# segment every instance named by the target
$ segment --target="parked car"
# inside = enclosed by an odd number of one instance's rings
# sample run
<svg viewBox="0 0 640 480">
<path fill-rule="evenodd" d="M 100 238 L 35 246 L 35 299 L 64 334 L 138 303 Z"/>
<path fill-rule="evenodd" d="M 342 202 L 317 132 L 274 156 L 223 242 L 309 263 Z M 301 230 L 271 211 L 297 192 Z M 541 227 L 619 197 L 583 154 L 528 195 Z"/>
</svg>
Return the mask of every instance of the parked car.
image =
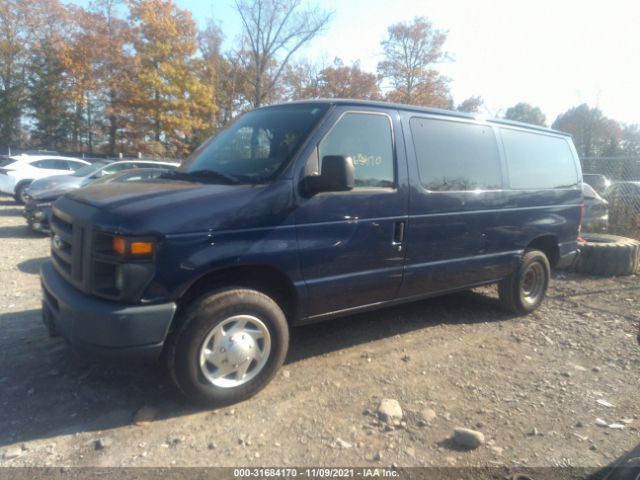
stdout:
<svg viewBox="0 0 640 480">
<path fill-rule="evenodd" d="M 24 213 L 28 225 L 33 231 L 50 232 L 49 220 L 51 216 L 51 207 L 54 201 L 64 194 L 68 192 L 69 188 L 63 188 L 57 189 L 53 188 L 35 193 L 27 196 Z M 118 182 L 124 182 L 143 181 L 155 178 L 175 168 L 174 166 L 165 166 L 165 168 L 139 168 L 129 169 L 95 179 L 92 183 L 99 184 Z"/>
<path fill-rule="evenodd" d="M 70 174 L 51 176 L 32 182 L 27 191 L 27 195 L 33 195 L 51 190 L 59 192 L 62 190 L 69 190 L 87 185 L 104 176 L 119 172 L 125 170 L 137 168 L 151 168 L 159 166 L 173 169 L 177 167 L 176 163 L 141 160 L 134 160 L 116 161 L 102 160 L 83 167 Z"/>
<path fill-rule="evenodd" d="M 597 174 L 583 173 L 583 182 L 591 186 L 598 194 L 602 194 L 612 183 L 605 175 Z"/>
<path fill-rule="evenodd" d="M 640 181 L 622 181 L 614 183 L 607 189 L 603 195 L 609 202 L 612 207 L 626 207 L 632 210 L 636 213 L 640 213 Z"/>
<path fill-rule="evenodd" d="M 80 159 L 57 156 L 35 155 L 19 155 L 0 161 L 0 192 L 12 195 L 18 203 L 24 203 L 25 199 L 26 188 L 35 180 L 54 175 L 68 174 L 73 172 L 90 163 Z"/>
<path fill-rule="evenodd" d="M 337 317 L 497 282 L 501 306 L 519 316 L 535 311 L 545 297 L 552 267 L 571 263 L 577 252 L 577 238 L 583 201 L 581 167 L 570 136 L 550 129 L 501 120 L 477 119 L 471 114 L 384 103 L 342 100 L 321 100 L 264 107 L 241 116 L 236 123 L 197 149 L 179 168 L 153 181 L 128 184 L 91 185 L 64 195 L 53 205 L 51 261 L 42 265 L 43 320 L 52 335 L 61 334 L 72 344 L 96 353 L 124 358 L 155 359 L 162 353 L 177 387 L 195 402 L 217 405 L 247 399 L 269 383 L 286 357 L 291 326 Z"/>
<path fill-rule="evenodd" d="M 583 190 L 584 204 L 585 208 L 582 225 L 584 231 L 597 232 L 606 231 L 608 227 L 609 215 L 607 200 L 603 199 L 589 184 L 583 182 Z"/>
</svg>

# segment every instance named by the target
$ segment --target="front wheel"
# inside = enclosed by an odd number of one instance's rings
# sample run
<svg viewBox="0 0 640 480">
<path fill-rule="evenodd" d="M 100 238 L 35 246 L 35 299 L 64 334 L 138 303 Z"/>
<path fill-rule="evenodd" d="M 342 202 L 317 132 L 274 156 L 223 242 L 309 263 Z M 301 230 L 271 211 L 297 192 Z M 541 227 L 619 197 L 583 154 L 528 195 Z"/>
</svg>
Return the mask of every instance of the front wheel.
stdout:
<svg viewBox="0 0 640 480">
<path fill-rule="evenodd" d="M 14 198 L 18 203 L 23 205 L 26 204 L 27 200 L 26 191 L 30 184 L 30 182 L 24 182 L 20 184 L 19 184 L 16 189 L 15 191 Z"/>
<path fill-rule="evenodd" d="M 178 388 L 191 400 L 209 406 L 219 406 L 244 400 L 254 395 L 268 384 L 284 361 L 288 348 L 289 338 L 288 325 L 284 314 L 278 305 L 269 297 L 257 291 L 239 288 L 215 291 L 198 299 L 186 310 L 180 326 L 169 341 L 167 357 L 169 371 Z"/>
<path fill-rule="evenodd" d="M 504 309 L 519 315 L 525 315 L 531 313 L 540 305 L 544 298 L 550 281 L 550 267 L 548 259 L 542 251 L 536 250 L 527 250 L 521 259 L 517 270 L 497 284 L 500 302 Z"/>
</svg>

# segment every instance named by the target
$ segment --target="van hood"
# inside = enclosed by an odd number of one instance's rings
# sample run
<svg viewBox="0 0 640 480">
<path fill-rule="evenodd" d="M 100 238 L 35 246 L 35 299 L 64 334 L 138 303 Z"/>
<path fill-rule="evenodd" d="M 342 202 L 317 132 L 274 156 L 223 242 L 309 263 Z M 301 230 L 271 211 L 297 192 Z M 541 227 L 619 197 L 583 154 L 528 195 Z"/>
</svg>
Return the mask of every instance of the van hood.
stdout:
<svg viewBox="0 0 640 480">
<path fill-rule="evenodd" d="M 292 185 L 290 181 L 280 181 L 265 185 L 226 185 L 163 179 L 156 179 L 142 182 L 130 182 L 90 185 L 66 194 L 55 203 L 55 207 L 96 226 L 100 229 L 138 234 L 148 233 L 177 234 L 200 232 L 224 229 L 253 228 L 272 225 L 276 222 L 282 222 L 290 213 L 292 206 Z M 89 207 L 83 209 L 79 204 Z"/>
</svg>

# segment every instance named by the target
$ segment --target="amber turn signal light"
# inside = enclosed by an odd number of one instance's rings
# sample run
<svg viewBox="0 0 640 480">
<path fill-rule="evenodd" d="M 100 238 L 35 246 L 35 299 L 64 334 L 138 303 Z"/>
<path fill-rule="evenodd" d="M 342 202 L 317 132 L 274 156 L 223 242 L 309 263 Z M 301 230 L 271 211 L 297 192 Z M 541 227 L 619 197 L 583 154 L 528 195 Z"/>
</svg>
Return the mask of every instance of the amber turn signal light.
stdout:
<svg viewBox="0 0 640 480">
<path fill-rule="evenodd" d="M 122 256 L 127 254 L 132 255 L 148 255 L 153 253 L 154 247 L 153 243 L 148 241 L 133 241 L 128 244 L 124 238 L 115 236 L 113 239 L 113 250 L 118 254 Z"/>
<path fill-rule="evenodd" d="M 153 243 L 149 242 L 131 242 L 130 247 L 130 255 L 147 255 L 153 253 Z"/>
<path fill-rule="evenodd" d="M 123 237 L 113 237 L 113 250 L 117 253 L 122 256 L 124 256 L 126 252 L 126 243 Z"/>
</svg>

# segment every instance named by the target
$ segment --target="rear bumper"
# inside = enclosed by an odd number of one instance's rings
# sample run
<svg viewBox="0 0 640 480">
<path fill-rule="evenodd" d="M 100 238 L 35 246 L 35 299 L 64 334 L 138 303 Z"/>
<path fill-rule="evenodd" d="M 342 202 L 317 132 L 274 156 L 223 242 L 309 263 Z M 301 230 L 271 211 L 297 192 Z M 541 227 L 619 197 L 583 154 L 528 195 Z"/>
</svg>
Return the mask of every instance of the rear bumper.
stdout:
<svg viewBox="0 0 640 480">
<path fill-rule="evenodd" d="M 569 267 L 574 263 L 576 259 L 579 254 L 577 247 L 577 242 L 572 242 L 574 249 L 568 248 L 565 244 L 564 249 L 561 244 L 560 252 L 560 256 L 555 268 L 560 269 L 565 269 Z"/>
<path fill-rule="evenodd" d="M 16 179 L 8 175 L 4 175 L 0 174 L 0 193 L 4 193 L 10 195 L 14 195 L 15 191 Z"/>
<path fill-rule="evenodd" d="M 41 280 L 43 292 L 43 320 L 52 335 L 60 334 L 71 344 L 98 356 L 130 360 L 153 361 L 160 355 L 168 331 L 176 310 L 176 303 L 168 303 L 148 305 L 125 305 L 98 299 L 83 293 L 71 286 L 57 273 L 50 261 L 41 267 Z"/>
</svg>

